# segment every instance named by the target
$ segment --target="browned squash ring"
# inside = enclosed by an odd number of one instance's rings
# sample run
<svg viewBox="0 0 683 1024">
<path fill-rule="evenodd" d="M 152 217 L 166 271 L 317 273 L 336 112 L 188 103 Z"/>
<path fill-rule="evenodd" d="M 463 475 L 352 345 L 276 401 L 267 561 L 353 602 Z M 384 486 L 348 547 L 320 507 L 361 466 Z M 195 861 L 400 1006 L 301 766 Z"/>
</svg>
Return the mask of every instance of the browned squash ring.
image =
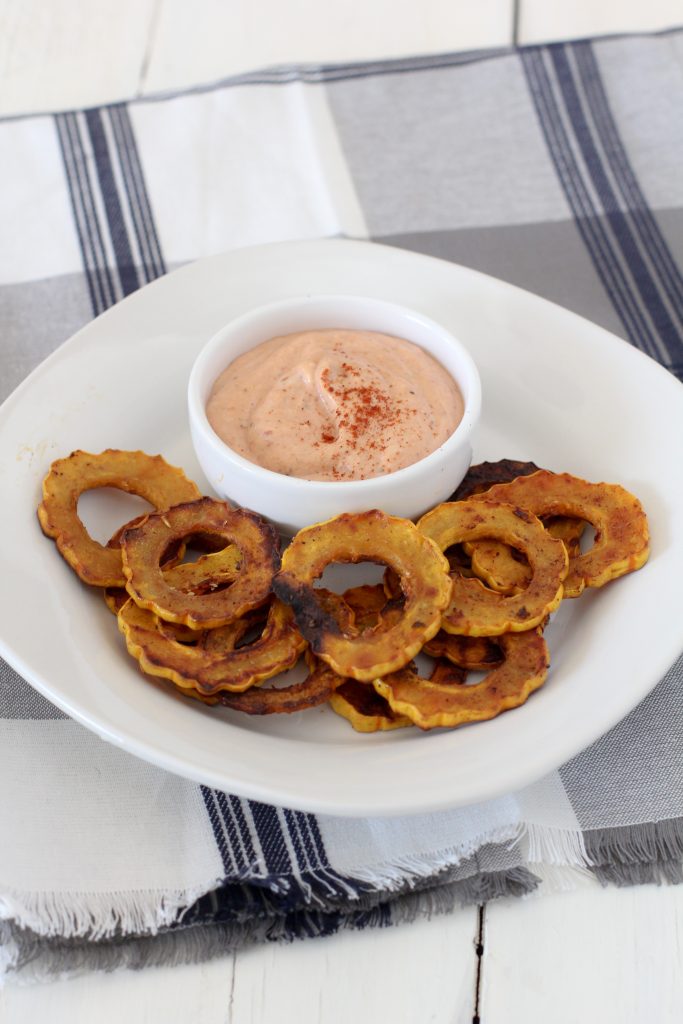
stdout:
<svg viewBox="0 0 683 1024">
<path fill-rule="evenodd" d="M 346 678 L 332 693 L 329 699 L 330 707 L 339 715 L 348 720 L 356 732 L 372 733 L 411 726 L 412 722 L 407 716 L 394 713 L 386 700 L 369 684 Z"/>
<path fill-rule="evenodd" d="M 439 727 L 454 727 L 470 722 L 488 720 L 505 711 L 523 704 L 531 693 L 545 682 L 549 665 L 549 658 L 546 642 L 536 629 L 521 633 L 510 633 L 497 638 L 505 659 L 498 667 L 494 667 L 480 683 L 472 685 L 446 685 L 420 678 L 416 672 L 406 669 L 374 681 L 373 686 L 387 701 L 394 712 L 408 717 L 423 730 Z"/>
<path fill-rule="evenodd" d="M 38 518 L 43 532 L 55 540 L 58 550 L 84 583 L 95 586 L 108 587 L 124 586 L 125 582 L 120 549 L 102 546 L 90 536 L 77 513 L 78 500 L 85 491 L 105 487 L 112 487 L 142 497 L 157 509 L 166 509 L 181 502 L 193 501 L 201 496 L 197 486 L 187 478 L 181 469 L 169 465 L 160 455 L 152 456 L 140 451 L 124 451 L 108 449 L 97 455 L 78 450 L 65 458 L 54 461 L 43 483 L 43 497 L 38 509 Z"/>
<path fill-rule="evenodd" d="M 291 610 L 278 601 L 273 601 L 262 635 L 252 643 L 236 647 L 252 621 L 243 619 L 222 628 L 220 642 L 213 638 L 211 649 L 207 649 L 205 639 L 192 646 L 181 643 L 169 636 L 165 626 L 153 612 L 140 608 L 131 598 L 120 611 L 118 617 L 119 628 L 124 635 L 129 653 L 136 658 L 145 673 L 170 680 L 183 690 L 196 690 L 201 697 L 213 697 L 222 692 L 241 692 L 292 667 L 305 647 L 305 642 L 296 628 Z"/>
<path fill-rule="evenodd" d="M 502 654 L 496 642 L 492 639 L 487 637 L 463 636 L 451 634 L 441 630 L 436 636 L 426 643 L 423 648 L 423 653 L 435 658 L 444 658 L 456 665 L 466 670 L 478 671 L 488 669 L 502 661 Z"/>
<path fill-rule="evenodd" d="M 125 531 L 121 541 L 127 591 L 139 606 L 149 610 L 169 621 L 183 623 L 193 629 L 214 628 L 232 622 L 268 600 L 273 576 L 279 565 L 279 539 L 274 528 L 259 518 L 256 514 L 244 509 L 231 509 L 226 503 L 209 498 L 202 498 L 197 501 L 178 505 L 162 513 L 152 513 L 138 526 Z M 192 593 L 171 583 L 160 566 L 160 559 L 170 543 L 195 533 L 206 533 L 223 539 L 227 545 L 234 545 L 239 551 L 240 567 L 235 580 L 228 589 L 204 593 Z"/>
<path fill-rule="evenodd" d="M 383 585 L 381 583 L 372 585 L 362 585 L 347 589 L 340 597 L 342 617 L 347 608 L 350 612 L 353 624 L 359 632 L 385 630 L 398 624 L 403 614 L 403 597 L 400 592 L 394 597 L 388 597 Z"/>
<path fill-rule="evenodd" d="M 366 733 L 391 730 L 412 725 L 410 717 L 394 712 L 387 700 L 378 693 L 372 685 L 348 679 L 336 688 L 330 699 L 330 705 L 336 713 L 348 720 L 356 731 Z M 442 659 L 435 661 L 429 681 L 446 686 L 463 683 L 466 677 L 466 671 Z M 411 662 L 410 671 L 417 671 Z M 408 668 L 399 671 L 408 671 Z"/>
<path fill-rule="evenodd" d="M 493 484 L 505 483 L 524 475 L 528 475 L 538 471 L 539 467 L 535 463 L 506 459 L 501 459 L 496 461 L 486 461 L 481 463 L 470 465 L 463 479 L 456 490 L 447 501 L 451 502 L 465 500 L 477 494 L 487 491 Z"/>
<path fill-rule="evenodd" d="M 404 716 L 394 714 L 386 701 L 368 684 L 352 679 L 343 679 L 326 666 L 338 683 L 329 699 L 330 707 L 340 716 L 346 718 L 357 732 L 366 733 L 391 730 L 412 725 L 411 721 Z M 402 611 L 399 601 L 388 598 L 382 584 L 372 585 L 363 585 L 348 589 L 343 593 L 343 601 L 352 612 L 354 621 L 360 629 L 386 628 L 390 618 L 399 618 Z"/>
<path fill-rule="evenodd" d="M 340 675 L 368 681 L 406 664 L 439 628 L 441 613 L 448 603 L 451 587 L 446 560 L 433 542 L 408 521 L 374 510 L 365 513 L 345 514 L 301 530 L 284 552 L 281 572 L 274 578 L 273 589 L 280 598 L 293 607 L 299 628 L 315 653 L 325 661 Z M 355 563 L 370 560 L 391 566 L 400 575 L 404 604 L 399 621 L 385 629 L 360 630 L 357 626 L 346 627 L 320 605 L 313 582 L 331 562 Z"/>
<path fill-rule="evenodd" d="M 391 730 L 412 725 L 410 719 L 394 713 L 385 699 L 378 694 L 371 685 L 352 679 L 343 679 L 327 669 L 338 682 L 329 700 L 330 705 L 335 712 L 348 720 L 356 732 L 367 733 Z M 379 628 L 383 620 L 385 624 L 390 616 L 400 614 L 400 608 L 395 600 L 388 599 L 383 586 L 379 584 L 354 587 L 344 592 L 344 602 L 352 611 L 356 623 L 361 629 Z M 439 659 L 435 664 L 431 678 L 443 683 L 462 682 L 466 674 L 460 669 Z"/>
<path fill-rule="evenodd" d="M 527 477 L 521 477 L 510 483 L 495 486 L 473 501 L 504 501 L 518 504 L 539 516 L 565 515 L 586 521 L 595 529 L 595 543 L 589 551 L 571 556 L 565 586 L 565 597 L 578 597 L 585 587 L 599 587 L 618 577 L 641 567 L 649 557 L 649 535 L 647 519 L 640 503 L 632 494 L 617 484 L 591 483 L 566 473 L 556 474 L 544 470 Z"/>
<path fill-rule="evenodd" d="M 543 621 L 560 603 L 563 591 L 562 583 L 566 575 L 568 561 L 565 547 L 561 542 L 550 537 L 538 519 L 522 507 L 471 498 L 464 501 L 439 505 L 419 520 L 418 528 L 433 540 L 443 550 L 457 543 L 493 537 L 523 552 L 528 559 L 532 572 L 531 582 L 523 593 L 515 595 L 503 595 L 486 588 L 478 579 L 469 579 L 454 573 L 452 599 L 442 616 L 442 628 L 448 632 L 469 636 L 494 636 L 511 631 L 526 631 Z"/>
<path fill-rule="evenodd" d="M 346 589 L 342 596 L 343 600 L 353 613 L 354 621 L 359 628 L 373 628 L 378 625 L 386 607 L 391 604 L 382 584 L 364 584 Z"/>
<path fill-rule="evenodd" d="M 449 557 L 452 569 L 458 569 L 462 575 L 475 575 L 496 591 L 507 594 L 516 593 L 528 586 L 530 575 L 528 563 L 521 559 L 507 546 L 495 540 L 484 540 L 465 544 L 465 552 L 471 561 L 465 571 Z M 521 476 L 528 476 L 540 470 L 536 463 L 502 459 L 494 462 L 485 462 L 470 466 L 462 482 L 449 500 L 454 501 L 462 500 L 487 491 L 495 484 L 507 483 Z M 578 552 L 580 539 L 585 527 L 581 521 L 564 517 L 552 517 L 543 523 L 551 535 L 564 541 L 570 557 Z"/>
<path fill-rule="evenodd" d="M 471 559 L 472 571 L 488 586 L 501 593 L 517 593 L 527 587 L 531 577 L 528 563 L 515 557 L 515 553 L 508 546 L 492 540 L 483 540 L 466 544 L 465 548 Z M 564 516 L 541 519 L 550 536 L 563 541 L 570 559 L 580 554 L 580 541 L 586 526 L 585 522 Z"/>
<path fill-rule="evenodd" d="M 233 545 L 201 557 L 195 562 L 177 564 L 184 556 L 186 548 L 184 542 L 176 542 L 162 559 L 161 566 L 169 583 L 178 589 L 198 593 L 210 592 L 234 581 L 238 573 L 240 562 L 239 550 Z M 115 616 L 130 597 L 125 587 L 110 587 L 104 589 L 104 600 Z M 121 536 L 126 529 L 139 525 L 145 517 L 140 516 L 119 529 L 109 541 L 107 547 L 120 547 Z"/>
<path fill-rule="evenodd" d="M 309 709 L 320 705 L 330 700 L 341 680 L 327 665 L 306 651 L 306 660 L 310 669 L 306 679 L 299 683 L 284 687 L 277 687 L 268 688 L 258 685 L 243 693 L 229 694 L 222 692 L 217 700 L 221 705 L 252 715 L 265 715 L 277 713 L 287 714 Z"/>
</svg>

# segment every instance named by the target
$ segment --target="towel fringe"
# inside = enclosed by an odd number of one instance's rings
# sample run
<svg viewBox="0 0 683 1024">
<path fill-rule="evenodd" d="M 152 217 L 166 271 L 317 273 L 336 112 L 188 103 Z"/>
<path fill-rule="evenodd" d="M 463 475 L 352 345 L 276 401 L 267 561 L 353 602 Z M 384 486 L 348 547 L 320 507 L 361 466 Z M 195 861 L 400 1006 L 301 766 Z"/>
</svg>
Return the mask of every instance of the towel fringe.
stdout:
<svg viewBox="0 0 683 1024">
<path fill-rule="evenodd" d="M 120 937 L 94 943 L 84 939 L 51 939 L 33 934 L 8 923 L 0 926 L 0 936 L 6 949 L 14 948 L 15 953 L 11 961 L 0 965 L 0 986 L 3 980 L 3 973 L 11 973 L 13 982 L 25 985 L 68 978 L 95 971 L 110 972 L 121 969 L 136 969 L 204 962 L 256 943 L 273 942 L 284 943 L 306 938 L 320 937 L 346 930 L 361 930 L 372 927 L 388 927 L 452 912 L 458 907 L 506 895 L 520 896 L 537 885 L 537 879 L 523 867 L 477 876 L 417 892 L 410 892 L 391 900 L 358 907 L 347 913 L 306 910 L 239 923 L 205 925 L 171 930 L 149 937 Z"/>
<path fill-rule="evenodd" d="M 593 863 L 587 852 L 582 831 L 542 826 L 534 824 L 525 824 L 521 830 L 518 839 L 514 842 L 520 844 L 523 852 L 523 859 L 533 865 L 541 864 L 585 868 L 591 867 Z"/>
<path fill-rule="evenodd" d="M 182 912 L 204 895 L 221 884 L 222 879 L 214 878 L 201 887 L 182 890 L 114 891 L 105 893 L 43 892 L 23 892 L 10 890 L 0 893 L 0 920 L 10 921 L 41 936 L 65 938 L 86 937 L 91 941 L 132 934 L 153 935 L 177 921 Z"/>
<path fill-rule="evenodd" d="M 619 864 L 660 863 L 683 859 L 683 819 L 678 818 L 664 820 L 657 822 L 641 823 L 609 828 L 588 830 L 584 833 L 585 843 L 593 862 L 601 866 L 615 863 Z"/>
<path fill-rule="evenodd" d="M 523 826 L 517 824 L 497 828 L 482 832 L 457 845 L 437 851 L 428 851 L 419 855 L 399 857 L 389 863 L 375 864 L 365 867 L 353 867 L 353 881 L 359 881 L 373 889 L 380 889 L 390 893 L 410 888 L 421 879 L 455 867 L 472 856 L 486 844 L 505 844 L 514 845 L 519 839 L 524 830 Z"/>
</svg>

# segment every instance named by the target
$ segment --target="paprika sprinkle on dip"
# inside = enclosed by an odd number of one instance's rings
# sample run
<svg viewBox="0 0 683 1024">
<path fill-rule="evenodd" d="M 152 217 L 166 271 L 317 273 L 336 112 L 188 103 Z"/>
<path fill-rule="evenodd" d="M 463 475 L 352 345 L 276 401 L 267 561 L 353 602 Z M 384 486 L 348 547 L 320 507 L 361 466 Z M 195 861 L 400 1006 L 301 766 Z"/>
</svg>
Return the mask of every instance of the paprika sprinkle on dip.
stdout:
<svg viewBox="0 0 683 1024">
<path fill-rule="evenodd" d="M 275 472 L 311 480 L 344 481 L 365 479 L 390 473 L 420 460 L 443 444 L 460 423 L 464 408 L 462 396 L 453 378 L 430 354 L 407 340 L 371 331 L 324 329 L 282 336 L 263 342 L 231 363 L 216 380 L 207 404 L 207 415 L 213 429 L 232 449 L 250 461 Z"/>
</svg>

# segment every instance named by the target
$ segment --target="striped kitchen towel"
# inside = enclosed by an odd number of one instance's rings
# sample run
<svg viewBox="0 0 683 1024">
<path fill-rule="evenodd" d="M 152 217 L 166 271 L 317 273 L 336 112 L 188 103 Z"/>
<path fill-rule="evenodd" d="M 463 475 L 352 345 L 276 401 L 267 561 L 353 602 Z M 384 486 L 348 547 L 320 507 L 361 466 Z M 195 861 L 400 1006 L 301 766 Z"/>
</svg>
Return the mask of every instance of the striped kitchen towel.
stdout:
<svg viewBox="0 0 683 1024">
<path fill-rule="evenodd" d="M 334 67 L 288 67 L 244 76 L 191 92 L 78 112 L 1 121 L 0 349 L 3 396 L 72 332 L 131 292 L 186 261 L 239 245 L 324 236 L 367 238 L 467 264 L 547 297 L 606 327 L 683 377 L 683 118 L 683 32 Z M 683 659 L 626 720 L 570 763 L 521 792 L 457 811 L 401 819 L 343 820 L 267 806 L 178 779 L 101 741 L 36 694 L 8 665 L 0 665 L 0 971 L 37 979 L 75 971 L 203 959 L 249 941 L 322 935 L 346 927 L 384 925 L 493 898 L 576 884 L 681 881 L 683 856 Z"/>
</svg>

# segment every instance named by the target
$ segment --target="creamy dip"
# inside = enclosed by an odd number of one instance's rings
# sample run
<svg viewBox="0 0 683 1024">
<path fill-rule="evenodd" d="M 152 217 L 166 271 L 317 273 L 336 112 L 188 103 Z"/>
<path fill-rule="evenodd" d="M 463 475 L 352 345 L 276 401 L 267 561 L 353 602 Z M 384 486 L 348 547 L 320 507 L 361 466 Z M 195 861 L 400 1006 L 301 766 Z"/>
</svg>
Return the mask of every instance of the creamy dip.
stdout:
<svg viewBox="0 0 683 1024">
<path fill-rule="evenodd" d="M 233 361 L 215 381 L 207 405 L 207 415 L 213 429 L 233 450 L 252 462 L 279 473 L 312 480 L 338 481 L 359 480 L 386 474 L 417 462 L 440 446 L 453 432 L 463 416 L 463 398 L 453 378 L 434 358 L 418 346 L 403 339 L 376 332 L 336 329 L 324 329 L 286 335 L 267 340 Z"/>
</svg>

